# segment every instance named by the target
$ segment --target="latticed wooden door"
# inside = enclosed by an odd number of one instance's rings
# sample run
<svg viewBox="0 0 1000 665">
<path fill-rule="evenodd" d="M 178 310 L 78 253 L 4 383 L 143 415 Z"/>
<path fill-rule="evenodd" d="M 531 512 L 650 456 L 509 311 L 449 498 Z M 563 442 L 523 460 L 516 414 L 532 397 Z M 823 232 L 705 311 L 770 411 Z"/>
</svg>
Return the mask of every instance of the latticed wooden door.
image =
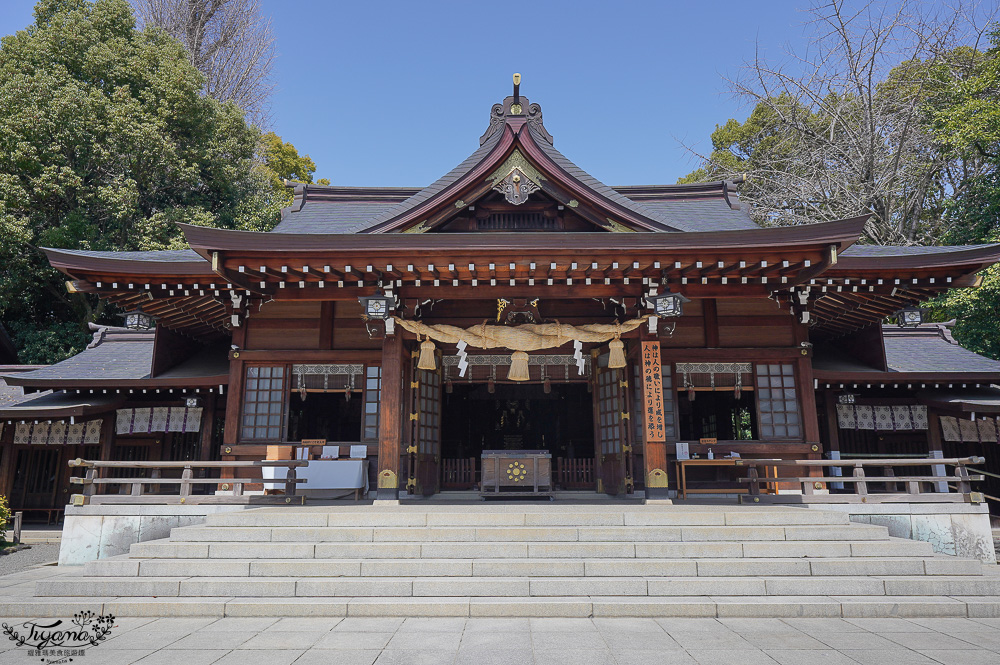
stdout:
<svg viewBox="0 0 1000 665">
<path fill-rule="evenodd" d="M 626 421 L 629 417 L 626 410 L 627 386 L 626 375 L 623 370 L 597 366 L 596 371 L 595 410 L 595 433 L 597 458 L 600 475 L 599 489 L 609 494 L 617 494 L 625 490 L 627 430 Z"/>
<path fill-rule="evenodd" d="M 441 430 L 442 380 L 440 369 L 432 371 L 416 369 L 414 390 L 416 411 L 411 416 L 414 421 L 414 430 L 413 444 L 416 448 L 417 470 L 417 490 L 424 495 L 432 495 L 440 490 Z"/>
</svg>

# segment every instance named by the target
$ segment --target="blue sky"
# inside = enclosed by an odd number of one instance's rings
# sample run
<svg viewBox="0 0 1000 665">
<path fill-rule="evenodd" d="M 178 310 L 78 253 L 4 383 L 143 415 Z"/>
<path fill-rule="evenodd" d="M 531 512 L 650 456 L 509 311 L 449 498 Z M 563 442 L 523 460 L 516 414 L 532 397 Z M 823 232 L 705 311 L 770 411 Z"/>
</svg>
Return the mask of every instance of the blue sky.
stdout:
<svg viewBox="0 0 1000 665">
<path fill-rule="evenodd" d="M 735 73 L 742 61 L 752 57 L 756 43 L 777 56 L 786 43 L 801 44 L 808 0 L 771 0 L 761 3 L 715 0 L 711 2 L 542 0 L 524 3 L 448 2 L 338 2 L 319 0 L 262 0 L 264 10 L 272 16 L 279 54 L 275 76 L 277 89 L 272 101 L 273 129 L 317 162 L 317 177 L 329 177 L 334 184 L 421 186 L 434 180 L 472 153 L 487 125 L 490 106 L 511 93 L 511 73 L 522 73 L 521 94 L 542 106 L 547 129 L 554 135 L 556 147 L 595 177 L 611 185 L 671 183 L 697 166 L 678 140 L 706 149 L 711 130 L 731 117 L 744 118 L 748 112 L 727 95 L 722 75 Z M 29 25 L 34 0 L 0 0 L 0 34 L 8 34 Z"/>
</svg>

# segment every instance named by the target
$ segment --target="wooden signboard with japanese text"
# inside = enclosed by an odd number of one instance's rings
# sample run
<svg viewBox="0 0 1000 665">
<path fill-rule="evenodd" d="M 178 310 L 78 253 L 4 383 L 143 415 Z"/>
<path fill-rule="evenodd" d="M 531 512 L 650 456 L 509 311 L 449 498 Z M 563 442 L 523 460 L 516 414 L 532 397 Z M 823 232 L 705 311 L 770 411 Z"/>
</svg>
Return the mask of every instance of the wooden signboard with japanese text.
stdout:
<svg viewBox="0 0 1000 665">
<path fill-rule="evenodd" d="M 644 418 L 645 442 L 665 442 L 665 427 L 662 388 L 660 345 L 658 341 L 642 341 L 641 346 L 641 353 L 644 406 Z"/>
</svg>

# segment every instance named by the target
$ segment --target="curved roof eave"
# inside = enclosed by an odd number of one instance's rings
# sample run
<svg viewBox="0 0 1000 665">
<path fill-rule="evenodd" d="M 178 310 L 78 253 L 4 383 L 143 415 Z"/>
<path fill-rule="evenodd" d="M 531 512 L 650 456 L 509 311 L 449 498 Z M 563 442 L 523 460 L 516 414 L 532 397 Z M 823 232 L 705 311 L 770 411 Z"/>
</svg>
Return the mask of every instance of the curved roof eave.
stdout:
<svg viewBox="0 0 1000 665">
<path fill-rule="evenodd" d="M 634 233 L 580 232 L 572 234 L 573 243 L 567 244 L 567 234 L 557 232 L 525 233 L 373 234 L 283 234 L 279 236 L 266 233 L 218 229 L 207 227 L 178 224 L 193 249 L 208 260 L 213 251 L 257 252 L 275 252 L 348 253 L 362 251 L 393 251 L 450 250 L 466 252 L 477 250 L 596 250 L 619 251 L 623 250 L 668 251 L 682 249 L 723 249 L 834 245 L 841 251 L 858 240 L 869 215 L 849 219 L 798 226 L 718 231 L 656 234 Z M 609 249 L 610 238 L 615 241 Z"/>
<path fill-rule="evenodd" d="M 42 248 L 51 265 L 64 273 L 71 274 L 75 271 L 82 271 L 112 274 L 198 276 L 202 275 L 209 276 L 214 275 L 210 266 L 202 256 L 192 250 L 171 250 L 148 252 L 111 252 Z"/>
<path fill-rule="evenodd" d="M 928 269 L 978 265 L 981 269 L 1000 261 L 1000 243 L 996 244 L 964 246 L 900 247 L 900 254 L 887 254 L 853 255 L 849 253 L 841 256 L 838 264 L 832 268 L 830 272 L 847 271 L 869 272 L 881 270 L 894 271 L 904 269 Z M 869 246 L 855 246 L 855 250 Z"/>
</svg>

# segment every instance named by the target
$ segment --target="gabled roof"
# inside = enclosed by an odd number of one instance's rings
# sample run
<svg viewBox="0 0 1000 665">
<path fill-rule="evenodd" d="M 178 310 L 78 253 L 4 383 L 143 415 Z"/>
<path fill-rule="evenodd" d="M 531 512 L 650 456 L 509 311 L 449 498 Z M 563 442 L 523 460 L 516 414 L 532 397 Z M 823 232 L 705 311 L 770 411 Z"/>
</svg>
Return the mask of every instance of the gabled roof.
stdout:
<svg viewBox="0 0 1000 665">
<path fill-rule="evenodd" d="M 975 353 L 959 345 L 948 329 L 952 322 L 923 324 L 916 328 L 901 328 L 883 325 L 882 330 L 888 372 L 867 365 L 837 348 L 835 343 L 817 350 L 813 363 L 815 377 L 821 381 L 837 381 L 896 382 L 908 380 L 933 380 L 942 381 L 952 379 L 989 382 L 1000 381 L 1000 362 Z"/>
<path fill-rule="evenodd" d="M 368 188 L 297 185 L 294 204 L 284 210 L 274 233 L 351 234 L 393 231 L 409 227 L 417 217 L 428 218 L 435 206 L 446 206 L 468 194 L 470 189 L 483 193 L 482 182 L 516 150 L 522 152 L 531 165 L 567 193 L 566 203 L 584 195 L 606 208 L 597 222 L 604 227 L 609 217 L 616 222 L 625 221 L 638 230 L 699 232 L 758 228 L 750 219 L 746 206 L 736 202 L 735 183 L 727 182 L 611 188 L 579 167 L 554 147 L 552 138 L 542 123 L 540 106 L 520 98 L 521 112 L 513 112 L 514 98 L 510 97 L 493 108 L 490 127 L 481 139 L 481 145 L 468 157 L 438 180 L 424 188 Z M 472 203 L 473 199 L 466 197 L 463 203 Z"/>
<path fill-rule="evenodd" d="M 121 328 L 97 327 L 92 342 L 80 353 L 50 366 L 6 376 L 6 384 L 38 389 L 55 388 L 109 387 L 214 386 L 228 383 L 228 358 L 223 349 L 208 349 L 156 377 L 152 378 L 152 367 L 155 335 L 154 331 L 134 331 Z"/>
<path fill-rule="evenodd" d="M 891 372 L 926 373 L 938 372 L 945 373 L 994 373 L 1000 376 L 1000 362 L 975 353 L 962 347 L 951 335 L 945 324 L 925 324 L 913 329 L 903 329 L 892 326 L 883 326 L 883 334 L 887 364 Z"/>
</svg>

